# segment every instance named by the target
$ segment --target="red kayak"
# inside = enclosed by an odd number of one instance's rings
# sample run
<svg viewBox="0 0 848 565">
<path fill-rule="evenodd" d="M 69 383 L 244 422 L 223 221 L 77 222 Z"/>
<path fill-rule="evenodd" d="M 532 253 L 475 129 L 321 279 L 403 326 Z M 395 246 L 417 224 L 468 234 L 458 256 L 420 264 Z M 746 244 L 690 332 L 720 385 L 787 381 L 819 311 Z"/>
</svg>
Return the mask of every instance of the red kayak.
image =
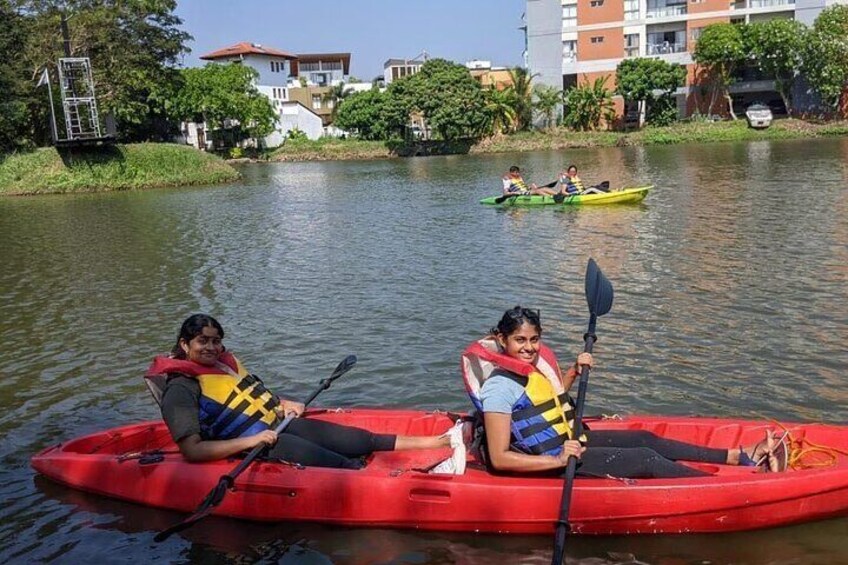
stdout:
<svg viewBox="0 0 848 565">
<path fill-rule="evenodd" d="M 551 534 L 558 514 L 562 483 L 559 479 L 493 476 L 472 459 L 464 476 L 428 474 L 425 470 L 450 454 L 446 451 L 376 452 L 363 470 L 308 468 L 278 463 L 254 463 L 237 479 L 235 489 L 213 513 L 248 520 L 276 521 L 299 520 L 354 526 L 412 528 L 425 530 L 491 532 L 515 534 Z M 837 452 L 848 452 L 848 427 L 816 424 L 788 424 L 792 440 L 831 447 L 832 458 L 820 468 L 763 474 L 749 467 L 702 464 L 691 465 L 710 472 L 712 476 L 683 479 L 646 479 L 634 480 L 580 478 L 575 481 L 570 519 L 574 532 L 584 534 L 626 534 L 720 532 L 748 530 L 848 515 L 848 457 Z M 40 473 L 69 487 L 154 507 L 192 512 L 221 476 L 233 468 L 235 460 L 191 464 L 182 459 L 163 422 L 149 422 L 106 430 L 45 449 L 33 457 L 32 466 Z M 589 420 L 592 429 L 648 430 L 662 436 L 723 449 L 760 441 L 768 428 L 783 432 L 772 423 L 724 419 L 638 416 L 615 420 Z M 377 432 L 416 435 L 440 434 L 453 423 L 446 414 L 404 410 L 347 409 L 334 411 L 309 410 L 308 417 L 362 427 Z"/>
</svg>

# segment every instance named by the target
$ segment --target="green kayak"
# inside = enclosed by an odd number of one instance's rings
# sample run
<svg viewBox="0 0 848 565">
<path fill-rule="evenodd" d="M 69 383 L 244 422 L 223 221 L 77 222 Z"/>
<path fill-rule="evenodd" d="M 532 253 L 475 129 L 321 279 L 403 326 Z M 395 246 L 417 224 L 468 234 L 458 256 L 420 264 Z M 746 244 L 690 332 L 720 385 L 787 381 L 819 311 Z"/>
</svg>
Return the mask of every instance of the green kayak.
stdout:
<svg viewBox="0 0 848 565">
<path fill-rule="evenodd" d="M 640 187 L 619 189 L 604 193 L 567 196 L 561 203 L 555 202 L 554 196 L 532 195 L 509 197 L 501 202 L 495 202 L 500 196 L 493 196 L 482 199 L 480 203 L 486 205 L 512 206 L 585 205 L 597 205 L 631 203 L 639 202 L 645 198 L 653 185 Z"/>
</svg>

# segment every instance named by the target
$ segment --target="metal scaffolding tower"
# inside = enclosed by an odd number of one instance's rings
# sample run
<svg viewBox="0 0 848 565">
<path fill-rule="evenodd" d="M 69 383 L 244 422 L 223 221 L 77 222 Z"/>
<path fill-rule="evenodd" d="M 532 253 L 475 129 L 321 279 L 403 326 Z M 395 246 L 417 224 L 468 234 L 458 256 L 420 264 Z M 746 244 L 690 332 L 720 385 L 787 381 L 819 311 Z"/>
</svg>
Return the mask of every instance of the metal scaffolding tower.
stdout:
<svg viewBox="0 0 848 565">
<path fill-rule="evenodd" d="M 65 57 L 58 60 L 60 90 L 63 107 L 67 137 L 65 141 L 71 142 L 98 139 L 103 138 L 97 106 L 89 57 Z"/>
</svg>

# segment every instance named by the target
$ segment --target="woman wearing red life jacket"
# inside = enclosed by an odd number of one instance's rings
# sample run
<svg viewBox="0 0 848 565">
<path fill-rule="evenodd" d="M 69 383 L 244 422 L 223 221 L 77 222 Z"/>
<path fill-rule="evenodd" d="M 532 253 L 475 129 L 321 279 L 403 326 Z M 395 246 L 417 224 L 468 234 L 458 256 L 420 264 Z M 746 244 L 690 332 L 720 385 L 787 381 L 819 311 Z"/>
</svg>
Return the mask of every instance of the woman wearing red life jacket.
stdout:
<svg viewBox="0 0 848 565">
<path fill-rule="evenodd" d="M 585 476 L 611 476 L 625 478 L 670 478 L 699 476 L 709 474 L 677 462 L 682 460 L 734 465 L 758 465 L 769 471 L 781 471 L 786 469 L 786 445 L 768 433 L 766 439 L 755 445 L 730 449 L 715 449 L 662 438 L 650 432 L 634 430 L 587 430 L 584 437 L 574 439 L 572 430 L 574 406 L 567 392 L 584 365 L 592 366 L 592 354 L 582 352 L 563 375 L 552 351 L 541 342 L 542 328 L 538 312 L 517 306 L 506 312 L 489 336 L 472 344 L 463 354 L 462 364 L 466 387 L 477 410 L 483 417 L 487 461 L 497 472 L 563 472 L 571 455 L 579 458 L 577 474 Z"/>
<path fill-rule="evenodd" d="M 302 403 L 280 398 L 267 389 L 259 378 L 250 374 L 232 354 L 226 351 L 223 345 L 224 330 L 218 321 L 209 315 L 197 314 L 186 319 L 181 328 L 171 355 L 156 358 L 145 376 L 160 404 L 163 417 L 175 442 L 186 459 L 197 462 L 221 459 L 249 450 L 262 443 L 269 444 L 268 458 L 311 466 L 357 469 L 363 466 L 361 458 L 375 451 L 441 448 L 451 446 L 451 437 L 461 432 L 458 428 L 441 436 L 398 436 L 390 434 L 375 434 L 363 429 L 296 417 L 279 437 L 272 429 L 286 416 L 300 416 L 305 409 Z"/>
</svg>

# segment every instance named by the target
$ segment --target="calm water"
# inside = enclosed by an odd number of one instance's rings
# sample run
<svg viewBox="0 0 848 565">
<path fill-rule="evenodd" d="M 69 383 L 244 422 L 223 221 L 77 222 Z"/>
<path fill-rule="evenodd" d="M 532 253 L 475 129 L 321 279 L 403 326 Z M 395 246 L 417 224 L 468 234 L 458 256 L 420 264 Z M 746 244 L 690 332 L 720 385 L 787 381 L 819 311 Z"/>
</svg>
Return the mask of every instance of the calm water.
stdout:
<svg viewBox="0 0 848 565">
<path fill-rule="evenodd" d="M 301 398 L 349 352 L 359 355 L 358 367 L 318 400 L 323 405 L 378 405 L 462 409 L 468 406 L 457 370 L 460 349 L 495 323 L 504 309 L 519 303 L 541 309 L 548 342 L 565 357 L 577 353 L 588 317 L 582 289 L 586 259 L 594 256 L 616 288 L 614 310 L 600 320 L 587 412 L 698 414 L 848 423 L 848 291 L 848 139 L 820 141 L 702 145 L 383 161 L 258 165 L 244 167 L 244 182 L 233 186 L 79 196 L 0 199 L 0 375 L 0 562 L 172 561 L 294 563 L 548 563 L 550 539 L 346 529 L 300 524 L 263 525 L 213 518 L 159 546 L 151 537 L 179 516 L 74 492 L 35 476 L 27 464 L 31 453 L 50 444 L 98 429 L 159 416 L 140 378 L 151 357 L 170 348 L 181 320 L 197 310 L 214 314 L 226 327 L 228 345 L 280 392 Z M 585 538 L 570 541 L 569 557 L 617 562 L 625 552 L 647 563 L 848 563 L 848 518 L 770 531 L 717 536 Z M 590 209 L 499 210 L 480 206 L 477 199 L 500 190 L 498 176 L 513 162 L 525 167 L 528 179 L 546 183 L 568 162 L 579 163 L 584 180 L 657 186 L 643 205 Z"/>
</svg>

